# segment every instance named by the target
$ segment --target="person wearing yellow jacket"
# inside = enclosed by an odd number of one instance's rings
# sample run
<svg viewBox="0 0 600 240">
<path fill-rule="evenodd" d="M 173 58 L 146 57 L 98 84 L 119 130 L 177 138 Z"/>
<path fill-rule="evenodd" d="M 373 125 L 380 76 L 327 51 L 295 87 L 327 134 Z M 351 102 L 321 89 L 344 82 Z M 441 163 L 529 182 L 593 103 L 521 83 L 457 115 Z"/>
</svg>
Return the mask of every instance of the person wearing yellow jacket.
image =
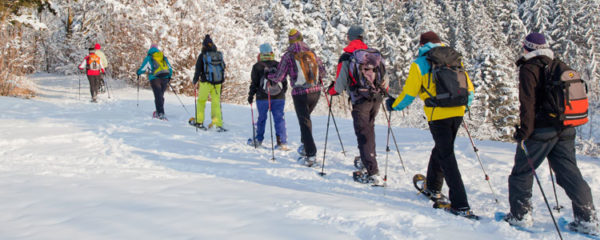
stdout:
<svg viewBox="0 0 600 240">
<path fill-rule="evenodd" d="M 468 93 L 468 101 L 466 105 L 451 107 L 424 107 L 424 111 L 427 117 L 429 126 L 435 145 L 431 154 L 428 166 L 425 190 L 428 195 L 437 196 L 435 207 L 442 207 L 454 214 L 467 217 L 474 216 L 471 212 L 466 193 L 454 153 L 454 144 L 457 132 L 462 122 L 465 111 L 472 101 L 474 89 L 469 77 L 465 73 Z M 401 93 L 396 100 L 390 97 L 386 101 L 386 107 L 390 110 L 400 111 L 407 107 L 418 96 L 426 103 L 430 97 L 437 95 L 435 81 L 430 80 L 431 66 L 427 59 L 426 53 L 436 47 L 443 46 L 436 33 L 431 31 L 421 34 L 419 54 L 415 61 L 411 64 L 408 77 Z M 448 207 L 448 201 L 442 197 L 441 190 L 445 179 L 449 189 L 449 196 L 450 204 Z"/>
</svg>

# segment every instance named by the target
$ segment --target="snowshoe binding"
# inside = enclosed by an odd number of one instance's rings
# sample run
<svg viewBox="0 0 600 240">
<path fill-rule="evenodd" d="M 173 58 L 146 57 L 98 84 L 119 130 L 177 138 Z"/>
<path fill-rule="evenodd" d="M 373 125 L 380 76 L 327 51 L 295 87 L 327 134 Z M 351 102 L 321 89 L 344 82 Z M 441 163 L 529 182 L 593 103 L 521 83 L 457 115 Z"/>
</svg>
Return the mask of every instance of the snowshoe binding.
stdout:
<svg viewBox="0 0 600 240">
<path fill-rule="evenodd" d="M 383 178 L 378 174 L 370 175 L 370 177 L 366 171 L 354 171 L 353 173 L 353 177 L 354 181 L 365 184 L 371 184 L 371 186 L 376 187 L 383 187 L 385 186 L 385 182 Z"/>
<path fill-rule="evenodd" d="M 204 123 L 196 123 L 196 119 L 193 117 L 191 117 L 188 121 L 188 122 L 190 125 L 202 130 L 206 131 L 208 129 L 202 124 Z"/>
<path fill-rule="evenodd" d="M 447 197 L 439 191 L 431 190 L 426 188 L 426 178 L 424 175 L 420 174 L 416 174 L 413 178 L 413 184 L 420 194 L 434 202 L 433 207 L 434 208 L 448 208 L 450 207 L 450 203 Z"/>
</svg>

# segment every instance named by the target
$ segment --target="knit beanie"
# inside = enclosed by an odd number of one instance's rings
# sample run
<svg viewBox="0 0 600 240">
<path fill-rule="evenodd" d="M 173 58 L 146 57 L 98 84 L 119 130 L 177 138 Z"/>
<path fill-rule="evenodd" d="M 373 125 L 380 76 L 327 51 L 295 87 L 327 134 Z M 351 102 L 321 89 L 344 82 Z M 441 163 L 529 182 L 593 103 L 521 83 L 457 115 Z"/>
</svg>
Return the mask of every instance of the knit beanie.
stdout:
<svg viewBox="0 0 600 240">
<path fill-rule="evenodd" d="M 101 49 L 101 45 L 98 43 L 96 43 L 94 47 L 96 50 L 100 50 Z"/>
<path fill-rule="evenodd" d="M 156 43 L 152 43 L 150 47 L 151 48 L 157 48 L 158 50 L 158 44 Z"/>
<path fill-rule="evenodd" d="M 549 48 L 549 47 L 543 34 L 535 32 L 533 32 L 526 36 L 526 37 L 523 43 L 523 48 L 530 52 L 541 49 L 545 49 Z"/>
<path fill-rule="evenodd" d="M 259 46 L 260 52 L 261 54 L 265 54 L 270 53 L 272 52 L 272 48 L 269 43 L 265 43 Z"/>
<path fill-rule="evenodd" d="M 289 43 L 291 44 L 299 42 L 303 40 L 302 34 L 296 29 L 291 29 L 289 33 L 288 40 L 289 38 Z"/>
<path fill-rule="evenodd" d="M 421 34 L 420 39 L 420 44 L 424 45 L 425 44 L 430 42 L 433 43 L 441 43 L 441 41 L 439 37 L 435 32 L 431 31 Z"/>
<path fill-rule="evenodd" d="M 351 26 L 347 34 L 350 41 L 355 40 L 362 36 L 363 32 L 364 34 L 364 30 L 362 27 L 355 25 L 353 26 Z"/>
<path fill-rule="evenodd" d="M 214 44 L 209 34 L 206 34 L 202 44 L 204 47 L 209 48 L 213 46 Z"/>
<path fill-rule="evenodd" d="M 268 43 L 265 43 L 259 46 L 260 51 L 260 55 L 259 57 L 260 61 L 265 61 L 274 60 L 274 54 L 271 47 Z"/>
</svg>

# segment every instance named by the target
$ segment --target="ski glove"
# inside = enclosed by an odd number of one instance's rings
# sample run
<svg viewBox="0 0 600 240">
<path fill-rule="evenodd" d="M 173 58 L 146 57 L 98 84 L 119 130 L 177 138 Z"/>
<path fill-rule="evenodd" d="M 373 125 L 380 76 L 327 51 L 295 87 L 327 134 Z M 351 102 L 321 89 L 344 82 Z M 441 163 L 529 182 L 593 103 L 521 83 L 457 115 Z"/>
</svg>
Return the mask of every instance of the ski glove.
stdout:
<svg viewBox="0 0 600 240">
<path fill-rule="evenodd" d="M 522 142 L 520 141 L 525 140 L 524 137 L 525 133 L 522 130 L 518 125 L 515 125 L 515 131 L 513 135 L 513 139 L 517 142 Z"/>
<path fill-rule="evenodd" d="M 397 98 L 389 97 L 385 100 L 385 105 L 387 110 L 390 111 L 394 111 L 393 107 L 392 106 L 396 99 Z"/>
<path fill-rule="evenodd" d="M 253 102 L 253 95 L 249 95 L 247 99 L 249 104 L 252 104 Z"/>
<path fill-rule="evenodd" d="M 337 91 L 336 93 L 335 86 L 335 80 L 333 83 L 332 81 L 328 88 L 328 94 L 332 96 L 336 96 L 340 94 Z"/>
</svg>

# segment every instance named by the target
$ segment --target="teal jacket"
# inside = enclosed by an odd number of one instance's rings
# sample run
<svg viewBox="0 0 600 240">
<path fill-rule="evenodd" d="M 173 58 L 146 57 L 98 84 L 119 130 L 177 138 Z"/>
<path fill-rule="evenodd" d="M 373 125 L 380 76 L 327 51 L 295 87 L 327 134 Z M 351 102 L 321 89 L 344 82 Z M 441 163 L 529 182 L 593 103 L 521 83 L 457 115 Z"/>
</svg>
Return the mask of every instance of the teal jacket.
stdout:
<svg viewBox="0 0 600 240">
<path fill-rule="evenodd" d="M 153 70 L 151 62 L 152 54 L 157 53 L 155 52 L 160 52 L 158 49 L 153 47 L 149 49 L 146 57 L 145 57 L 141 66 L 137 71 L 137 75 L 140 75 L 144 73 L 148 70 L 149 73 L 148 76 L 149 81 L 151 81 L 158 78 L 151 73 L 155 71 Z M 171 66 L 167 58 L 168 57 L 164 57 L 165 61 L 169 67 L 169 74 L 167 78 L 170 79 L 172 75 L 173 71 Z"/>
</svg>

